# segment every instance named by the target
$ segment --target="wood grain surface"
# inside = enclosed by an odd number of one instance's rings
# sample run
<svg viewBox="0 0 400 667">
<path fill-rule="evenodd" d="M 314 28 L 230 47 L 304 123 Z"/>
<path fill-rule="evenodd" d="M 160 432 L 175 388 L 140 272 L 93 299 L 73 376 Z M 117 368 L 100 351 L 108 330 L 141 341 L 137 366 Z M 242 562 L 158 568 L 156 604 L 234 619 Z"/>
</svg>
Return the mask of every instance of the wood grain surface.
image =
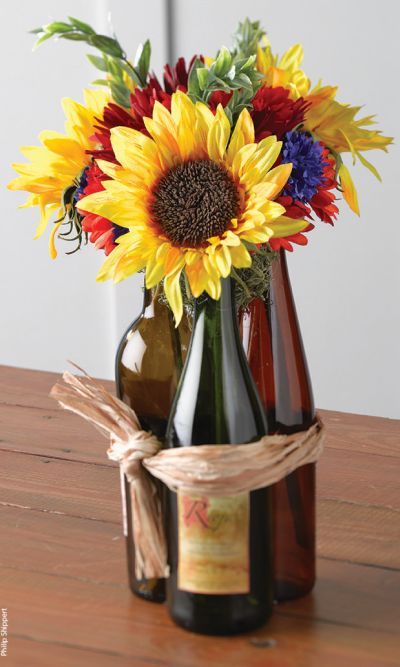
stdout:
<svg viewBox="0 0 400 667">
<path fill-rule="evenodd" d="M 211 638 L 187 633 L 170 622 L 165 606 L 149 604 L 132 596 L 127 585 L 124 541 L 122 536 L 118 470 L 105 456 L 107 442 L 79 418 L 60 410 L 47 395 L 57 376 L 51 373 L 0 367 L 0 565 L 1 571 L 0 606 L 8 610 L 9 631 L 7 663 L 8 667 L 149 667 L 375 667 L 400 665 L 400 495 L 399 491 L 400 421 L 321 410 L 328 432 L 326 449 L 318 467 L 318 582 L 311 596 L 277 606 L 270 622 L 259 631 L 233 638 Z"/>
</svg>

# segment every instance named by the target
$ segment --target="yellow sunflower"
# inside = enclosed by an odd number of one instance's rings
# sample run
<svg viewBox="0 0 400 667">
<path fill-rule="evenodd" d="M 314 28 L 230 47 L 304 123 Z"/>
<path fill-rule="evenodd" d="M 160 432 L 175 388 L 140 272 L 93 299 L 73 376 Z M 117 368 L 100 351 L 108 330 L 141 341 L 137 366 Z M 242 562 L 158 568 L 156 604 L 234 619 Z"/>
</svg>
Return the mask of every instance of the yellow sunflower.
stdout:
<svg viewBox="0 0 400 667">
<path fill-rule="evenodd" d="M 305 96 L 310 90 L 310 81 L 304 72 L 300 67 L 304 54 L 303 47 L 299 44 L 294 45 L 287 50 L 280 58 L 273 54 L 269 40 L 265 36 L 263 46 L 259 45 L 257 51 L 257 68 L 264 76 L 263 83 L 272 87 L 277 87 L 281 86 L 290 90 L 291 97 L 294 99 Z"/>
<path fill-rule="evenodd" d="M 233 267 L 239 268 L 251 266 L 251 257 L 245 243 L 255 244 L 267 242 L 273 235 L 284 236 L 304 229 L 308 223 L 283 217 L 285 209 L 273 200 L 283 188 L 290 174 L 292 165 L 286 164 L 273 168 L 281 149 L 281 143 L 271 136 L 255 144 L 253 123 L 247 110 L 242 111 L 232 135 L 229 121 L 221 105 L 215 115 L 204 104 L 192 102 L 186 94 L 177 92 L 172 95 L 171 112 L 156 101 L 152 117 L 143 119 L 149 136 L 130 128 L 120 127 L 111 129 L 111 143 L 120 166 L 99 160 L 99 166 L 111 179 L 103 182 L 105 190 L 80 199 L 80 209 L 100 215 L 131 230 L 118 238 L 118 247 L 110 254 L 99 273 L 98 280 L 113 279 L 117 282 L 142 269 L 146 268 L 146 284 L 150 289 L 164 279 L 165 292 L 178 324 L 182 315 L 182 299 L 180 277 L 183 270 L 195 298 L 205 291 L 214 299 L 220 299 L 220 278 L 229 276 Z"/>
<path fill-rule="evenodd" d="M 11 165 L 20 175 L 8 184 L 8 189 L 26 191 L 31 193 L 27 201 L 21 207 L 40 206 L 40 221 L 36 231 L 35 239 L 43 234 L 50 219 L 55 215 L 59 217 L 62 212 L 62 197 L 65 190 L 75 184 L 82 171 L 90 162 L 90 156 L 85 152 L 94 148 L 96 143 L 92 140 L 96 118 L 102 117 L 103 111 L 110 98 L 109 93 L 102 90 L 84 90 L 85 106 L 68 98 L 62 100 L 63 109 L 66 117 L 65 134 L 52 131 L 43 131 L 39 136 L 42 146 L 27 146 L 21 148 L 21 152 L 30 162 Z M 53 258 L 57 255 L 54 245 L 54 238 L 62 220 L 53 226 L 49 243 L 50 253 Z"/>
</svg>

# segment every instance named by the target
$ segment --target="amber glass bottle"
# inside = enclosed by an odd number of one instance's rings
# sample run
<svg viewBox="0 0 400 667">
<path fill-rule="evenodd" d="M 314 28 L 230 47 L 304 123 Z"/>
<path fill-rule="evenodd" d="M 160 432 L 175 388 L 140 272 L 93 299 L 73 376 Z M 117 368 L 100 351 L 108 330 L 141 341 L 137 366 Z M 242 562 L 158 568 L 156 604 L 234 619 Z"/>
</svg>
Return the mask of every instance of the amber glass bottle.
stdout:
<svg viewBox="0 0 400 667">
<path fill-rule="evenodd" d="M 255 299 L 241 318 L 242 337 L 247 358 L 257 387 L 265 408 L 269 433 L 290 433 L 307 429 L 314 422 L 315 414 L 312 390 L 287 267 L 285 251 L 281 250 L 278 257 L 272 262 L 270 295 L 267 300 Z M 275 578 L 275 598 L 280 601 L 302 596 L 311 590 L 315 581 L 315 464 L 309 464 L 302 467 L 272 487 L 273 510 Z"/>
<path fill-rule="evenodd" d="M 156 290 L 145 290 L 142 313 L 130 326 L 122 338 L 116 356 L 116 387 L 118 397 L 135 410 L 143 429 L 152 431 L 162 440 L 164 439 L 169 413 L 185 358 L 190 337 L 187 319 L 184 317 L 179 327 L 175 328 L 172 313 L 168 306 L 161 303 Z M 124 530 L 126 537 L 129 580 L 132 591 L 141 597 L 152 601 L 161 602 L 165 601 L 165 579 L 137 579 L 135 575 L 134 546 L 132 530 L 132 510 L 130 492 L 130 484 L 124 475 L 121 480 L 124 516 Z M 161 483 L 158 490 L 162 494 Z"/>
<path fill-rule="evenodd" d="M 270 493 L 269 489 L 261 489 L 253 492 L 220 498 L 181 493 L 168 493 L 169 505 L 168 521 L 170 576 L 167 583 L 167 599 L 170 612 L 175 622 L 189 630 L 207 634 L 232 634 L 252 629 L 264 623 L 272 609 L 273 587 Z M 223 279 L 221 299 L 217 302 L 205 295 L 196 300 L 193 333 L 187 358 L 172 409 L 166 436 L 166 444 L 171 447 L 247 443 L 257 440 L 265 434 L 265 421 L 264 412 L 248 367 L 239 335 L 235 306 L 233 302 L 231 279 Z"/>
</svg>

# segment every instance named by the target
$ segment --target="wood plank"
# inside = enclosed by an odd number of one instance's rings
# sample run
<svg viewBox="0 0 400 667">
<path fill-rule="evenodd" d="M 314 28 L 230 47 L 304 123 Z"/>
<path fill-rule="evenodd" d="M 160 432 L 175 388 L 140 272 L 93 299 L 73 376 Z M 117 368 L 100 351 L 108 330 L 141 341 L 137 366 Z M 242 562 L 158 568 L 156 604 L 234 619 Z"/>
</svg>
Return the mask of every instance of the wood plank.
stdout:
<svg viewBox="0 0 400 667">
<path fill-rule="evenodd" d="M 118 527 L 112 524 L 56 515 L 45 515 L 40 512 L 27 512 L 18 508 L 7 508 L 2 510 L 2 529 L 0 537 L 0 565 L 9 569 L 60 577 L 60 587 L 68 586 L 71 578 L 96 585 L 127 588 L 125 544 Z M 323 559 L 318 561 L 318 582 L 313 596 L 278 606 L 278 612 L 308 619 L 314 618 L 325 622 L 353 625 L 361 628 L 397 634 L 398 629 L 397 611 L 400 586 L 400 572 L 381 569 Z M 371 615 L 371 608 L 376 612 Z"/>
<path fill-rule="evenodd" d="M 78 648 L 57 642 L 42 642 L 32 639 L 9 634 L 9 641 L 10 650 L 7 659 L 7 667 L 100 667 L 148 667 L 162 665 L 166 665 L 167 663 L 149 659 L 143 661 L 136 658 L 133 666 L 132 657 L 120 655 L 114 652 L 100 652 L 95 650 Z"/>
<path fill-rule="evenodd" d="M 339 500 L 368 506 L 371 505 L 393 509 L 400 511 L 399 472 L 396 462 L 392 457 L 377 456 L 373 454 L 336 449 L 327 445 L 318 463 L 317 470 L 317 498 Z"/>
<path fill-rule="evenodd" d="M 121 518 L 118 466 L 113 467 L 61 460 L 46 457 L 6 452 L 2 452 L 0 471 L 0 504 L 13 505 L 49 512 L 54 512 L 119 523 Z"/>
<path fill-rule="evenodd" d="M 277 611 L 284 614 L 333 623 L 368 629 L 372 632 L 381 631 L 399 635 L 399 606 L 400 572 L 387 570 L 369 566 L 333 560 L 327 558 L 319 557 L 317 563 L 317 582 L 314 590 L 310 596 L 278 605 Z"/>
<path fill-rule="evenodd" d="M 50 390 L 54 383 L 59 380 L 62 374 L 51 372 L 19 368 L 8 366 L 0 366 L 0 403 L 45 409 L 54 408 L 55 402 L 49 396 Z M 106 380 L 100 380 L 110 391 L 114 391 L 114 382 Z M 65 370 L 71 370 L 71 367 L 66 363 Z"/>
<path fill-rule="evenodd" d="M 117 524 L 37 511 L 29 511 L 16 507 L 1 507 L 0 557 L 0 565 L 27 571 L 46 573 L 52 575 L 85 580 L 104 585 L 127 586 L 127 581 L 125 539 L 122 534 L 122 525 Z"/>
<path fill-rule="evenodd" d="M 335 447 L 342 450 L 388 456 L 400 458 L 400 420 L 332 411 L 320 410 L 319 412 L 327 428 L 327 446 Z"/>
<path fill-rule="evenodd" d="M 53 403 L 53 409 L 42 409 L 2 404 L 0 408 L 0 450 L 39 454 L 48 457 L 56 457 L 73 461 L 95 462 L 104 465 L 115 465 L 107 459 L 106 451 L 109 445 L 107 439 L 102 437 L 88 422 L 69 412 L 59 409 Z"/>
<path fill-rule="evenodd" d="M 355 667 L 377 667 L 381 665 L 396 665 L 400 646 L 398 635 L 327 622 L 320 622 L 277 612 L 265 628 L 244 636 L 216 639 L 188 633 L 174 626 L 167 616 L 166 608 L 159 605 L 152 605 L 134 598 L 129 591 L 109 586 L 99 586 L 84 582 L 70 580 L 67 586 L 60 586 L 60 578 L 34 573 L 25 573 L 2 570 L 3 598 L 13 617 L 13 633 L 44 642 L 57 642 L 91 650 L 121 653 L 143 661 L 149 659 L 177 667 L 195 667 L 233 665 L 251 667 L 265 667 L 266 659 L 271 667 L 328 666 L 343 666 L 343 660 Z M 271 639 L 277 643 L 275 647 L 266 651 L 255 645 L 255 641 L 260 644 Z"/>
<path fill-rule="evenodd" d="M 320 499 L 317 508 L 317 544 L 318 554 L 325 557 L 389 568 L 400 569 L 400 552 L 399 548 L 400 524 L 400 512 L 381 507 L 366 506 L 344 502 Z"/>
</svg>

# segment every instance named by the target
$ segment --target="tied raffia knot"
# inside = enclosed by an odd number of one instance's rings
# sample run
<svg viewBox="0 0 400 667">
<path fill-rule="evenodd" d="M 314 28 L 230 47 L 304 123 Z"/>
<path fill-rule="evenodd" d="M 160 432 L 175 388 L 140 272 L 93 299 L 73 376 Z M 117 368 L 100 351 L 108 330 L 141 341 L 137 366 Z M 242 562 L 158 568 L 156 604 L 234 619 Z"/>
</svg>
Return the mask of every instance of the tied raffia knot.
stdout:
<svg viewBox="0 0 400 667">
<path fill-rule="evenodd" d="M 127 440 L 116 439 L 114 436 L 111 436 L 109 449 L 107 451 L 107 455 L 109 459 L 119 463 L 124 473 L 130 482 L 134 481 L 140 473 L 143 459 L 153 457 L 161 449 L 161 444 L 157 438 L 151 433 L 139 430 L 134 434 L 129 436 Z"/>
<path fill-rule="evenodd" d="M 278 482 L 300 466 L 317 461 L 323 449 L 324 427 L 319 417 L 308 430 L 286 435 L 270 435 L 250 444 L 224 445 L 205 444 L 200 446 L 161 450 L 161 444 L 153 434 L 142 430 L 135 412 L 121 401 L 110 394 L 98 383 L 84 372 L 85 378 L 79 378 L 67 372 L 62 376 L 65 384 L 57 383 L 49 393 L 62 407 L 78 414 L 90 422 L 104 435 L 109 437 L 111 443 L 107 453 L 110 459 L 117 462 L 130 484 L 133 522 L 132 526 L 135 549 L 135 569 L 138 578 L 168 577 L 167 552 L 162 509 L 154 478 L 161 480 L 170 490 L 218 497 L 250 492 Z"/>
</svg>

